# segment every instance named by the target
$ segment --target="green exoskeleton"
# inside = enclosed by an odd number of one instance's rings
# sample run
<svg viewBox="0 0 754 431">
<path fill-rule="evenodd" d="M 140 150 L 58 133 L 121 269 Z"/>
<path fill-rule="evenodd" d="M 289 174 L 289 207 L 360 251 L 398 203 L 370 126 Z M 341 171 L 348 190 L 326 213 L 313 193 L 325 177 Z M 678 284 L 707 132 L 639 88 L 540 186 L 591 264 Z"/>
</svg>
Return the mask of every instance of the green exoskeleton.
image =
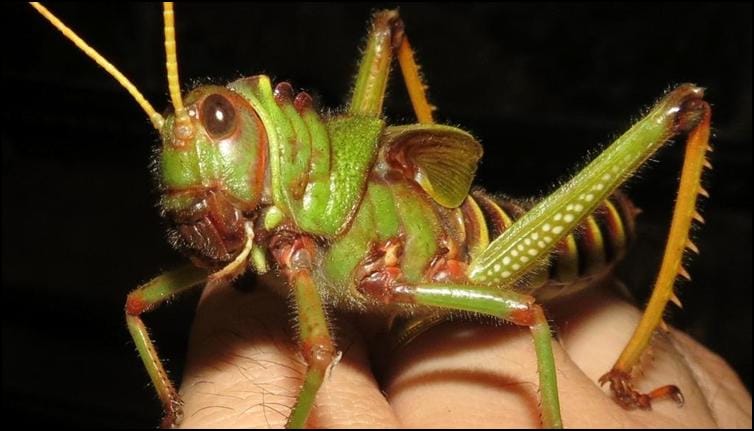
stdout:
<svg viewBox="0 0 754 431">
<path fill-rule="evenodd" d="M 695 208 L 697 195 L 707 195 L 699 184 L 708 145 L 711 112 L 700 87 L 683 83 L 667 93 L 639 121 L 569 181 L 535 205 L 497 198 L 470 187 L 483 149 L 473 136 L 459 128 L 436 124 L 400 15 L 394 9 L 375 13 L 347 109 L 338 115 L 324 115 L 314 108 L 311 97 L 285 82 L 275 83 L 263 75 L 239 79 L 224 86 L 200 86 L 181 96 L 178 77 L 172 3 L 164 8 L 167 69 L 173 112 L 163 117 L 157 113 L 126 78 L 42 6 L 32 5 L 124 86 L 145 111 L 163 140 L 157 156 L 162 212 L 170 222 L 172 243 L 189 257 L 193 264 L 161 275 L 130 293 L 125 307 L 128 328 L 166 411 L 164 426 L 174 425 L 181 417 L 181 404 L 140 316 L 185 290 L 210 283 L 226 283 L 246 271 L 264 273 L 274 269 L 286 282 L 279 292 L 295 301 L 299 347 L 307 368 L 298 398 L 292 401 L 288 427 L 306 427 L 317 392 L 338 354 L 325 310 L 332 308 L 367 312 L 410 322 L 396 338 L 405 343 L 432 324 L 461 312 L 486 315 L 530 328 L 538 361 L 541 420 L 545 427 L 562 427 L 551 330 L 540 304 L 596 284 L 622 256 L 633 231 L 634 207 L 617 189 L 662 145 L 678 135 L 688 135 L 685 162 L 665 256 L 650 303 L 635 334 L 612 369 L 599 381 L 609 383 L 617 402 L 628 408 L 646 408 L 659 396 L 683 401 L 680 390 L 671 384 L 644 394 L 631 387 L 630 374 L 661 320 L 667 301 L 674 300 L 673 283 L 678 274 L 688 277 L 680 262 L 685 248 L 696 250 L 688 235 L 692 220 L 702 221 Z M 419 123 L 389 126 L 382 117 L 382 106 L 393 57 L 397 59 Z"/>
</svg>

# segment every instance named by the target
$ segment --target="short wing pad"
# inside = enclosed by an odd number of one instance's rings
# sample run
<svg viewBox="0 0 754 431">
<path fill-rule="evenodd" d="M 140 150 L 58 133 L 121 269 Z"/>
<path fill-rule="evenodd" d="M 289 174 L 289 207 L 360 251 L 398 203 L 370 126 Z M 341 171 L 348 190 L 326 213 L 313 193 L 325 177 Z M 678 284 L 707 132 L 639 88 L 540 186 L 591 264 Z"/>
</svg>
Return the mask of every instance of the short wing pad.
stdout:
<svg viewBox="0 0 754 431">
<path fill-rule="evenodd" d="M 467 196 L 483 151 L 481 145 L 469 134 L 459 129 L 447 126 L 415 124 L 406 126 L 388 127 L 385 131 L 383 145 L 387 152 L 386 159 L 391 166 L 400 170 L 409 177 L 414 179 L 436 202 L 445 207 L 452 208 L 459 207 Z"/>
</svg>

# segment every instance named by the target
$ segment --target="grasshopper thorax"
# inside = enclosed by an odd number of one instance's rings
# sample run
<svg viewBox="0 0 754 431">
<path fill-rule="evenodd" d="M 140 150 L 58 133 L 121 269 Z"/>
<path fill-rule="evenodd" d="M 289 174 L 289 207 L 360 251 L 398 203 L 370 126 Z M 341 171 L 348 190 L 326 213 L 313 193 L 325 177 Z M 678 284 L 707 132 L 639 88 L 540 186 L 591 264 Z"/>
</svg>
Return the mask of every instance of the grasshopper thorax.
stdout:
<svg viewBox="0 0 754 431">
<path fill-rule="evenodd" d="M 264 193 L 267 152 L 267 135 L 259 116 L 244 98 L 227 88 L 216 86 L 201 86 L 190 92 L 184 101 L 193 132 L 188 139 L 177 136 L 176 116 L 171 113 L 165 116 L 165 122 L 161 130 L 162 144 L 157 151 L 155 169 L 161 193 L 160 206 L 163 214 L 170 224 L 169 238 L 176 247 L 202 266 L 217 267 L 232 261 L 242 250 L 247 240 L 244 226 L 260 204 Z"/>
</svg>

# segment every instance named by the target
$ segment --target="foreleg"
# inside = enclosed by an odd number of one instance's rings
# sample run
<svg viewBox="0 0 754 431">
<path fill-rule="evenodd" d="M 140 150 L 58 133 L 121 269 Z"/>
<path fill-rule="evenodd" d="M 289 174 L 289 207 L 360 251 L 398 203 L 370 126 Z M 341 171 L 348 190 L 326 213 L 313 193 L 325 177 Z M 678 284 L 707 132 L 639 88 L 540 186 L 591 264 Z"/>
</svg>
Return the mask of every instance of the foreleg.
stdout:
<svg viewBox="0 0 754 431">
<path fill-rule="evenodd" d="M 141 314 L 150 311 L 160 304 L 193 287 L 203 283 L 207 280 L 208 272 L 192 265 L 162 274 L 131 292 L 128 296 L 125 308 L 127 326 L 146 369 L 153 383 L 164 408 L 165 415 L 163 419 L 162 426 L 167 428 L 172 427 L 181 416 L 181 403 L 179 397 L 162 364 L 154 344 L 149 336 L 148 331 L 141 318 Z"/>
</svg>

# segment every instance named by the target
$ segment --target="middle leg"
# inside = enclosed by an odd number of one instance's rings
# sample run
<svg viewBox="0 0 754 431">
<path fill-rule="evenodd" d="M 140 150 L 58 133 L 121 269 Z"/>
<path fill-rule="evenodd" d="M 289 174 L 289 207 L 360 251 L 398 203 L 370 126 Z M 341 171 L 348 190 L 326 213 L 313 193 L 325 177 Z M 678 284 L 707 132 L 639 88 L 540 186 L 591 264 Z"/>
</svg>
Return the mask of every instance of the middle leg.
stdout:
<svg viewBox="0 0 754 431">
<path fill-rule="evenodd" d="M 302 388 L 286 424 L 286 428 L 304 428 L 312 410 L 316 396 L 328 370 L 337 358 L 335 346 L 329 330 L 329 326 L 320 294 L 312 277 L 313 257 L 316 251 L 314 242 L 305 236 L 283 232 L 272 240 L 271 249 L 283 272 L 291 285 L 295 302 L 299 337 L 299 347 L 307 366 Z"/>
<path fill-rule="evenodd" d="M 536 303 L 533 297 L 495 288 L 455 284 L 407 284 L 393 281 L 388 278 L 378 282 L 362 282 L 359 286 L 360 293 L 385 304 L 398 303 L 424 305 L 454 310 L 478 313 L 499 318 L 517 325 L 529 327 L 533 337 L 538 367 L 541 414 L 543 426 L 549 428 L 562 428 L 555 365 L 552 349 L 552 335 L 542 308 Z"/>
</svg>

